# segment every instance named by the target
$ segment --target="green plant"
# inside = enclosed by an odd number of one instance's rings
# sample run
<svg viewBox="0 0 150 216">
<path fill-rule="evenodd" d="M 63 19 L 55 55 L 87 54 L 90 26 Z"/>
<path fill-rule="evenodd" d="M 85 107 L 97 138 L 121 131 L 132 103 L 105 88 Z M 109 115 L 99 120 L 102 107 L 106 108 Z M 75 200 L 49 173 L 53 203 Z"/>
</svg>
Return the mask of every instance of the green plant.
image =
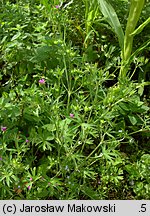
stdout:
<svg viewBox="0 0 150 216">
<path fill-rule="evenodd" d="M 115 11 L 111 5 L 105 0 L 98 0 L 98 2 L 100 6 L 101 11 L 108 22 L 117 36 L 118 38 L 121 50 L 121 55 L 122 59 L 120 72 L 119 76 L 119 80 L 123 81 L 125 78 L 127 74 L 129 66 L 134 55 L 138 53 L 146 47 L 150 43 L 149 40 L 140 48 L 138 49 L 132 54 L 133 40 L 134 36 L 142 31 L 145 26 L 150 22 L 150 17 L 135 30 L 135 28 L 140 17 L 141 12 L 145 2 L 144 0 L 131 0 L 130 9 L 126 27 L 125 34 L 124 36 L 123 31 L 119 20 Z"/>
<path fill-rule="evenodd" d="M 150 191 L 149 187 L 150 181 L 149 169 L 150 169 L 149 165 L 150 163 L 150 155 L 148 154 L 143 154 L 139 160 L 133 164 L 126 165 L 126 169 L 129 174 L 130 174 L 129 183 L 130 181 L 130 187 L 132 187 L 136 196 L 137 199 L 141 199 L 142 198 L 144 194 L 146 194 L 145 199 L 149 199 L 150 197 L 149 193 Z"/>
<path fill-rule="evenodd" d="M 92 2 L 88 0 L 83 0 L 83 1 L 85 5 L 85 28 L 86 34 L 85 34 L 86 36 L 84 42 L 85 49 L 86 48 L 88 48 L 90 41 L 90 36 L 93 31 L 92 26 L 92 25 L 94 22 L 97 16 L 98 12 L 98 7 L 97 7 L 98 5 L 96 0 L 92 1 Z"/>
</svg>

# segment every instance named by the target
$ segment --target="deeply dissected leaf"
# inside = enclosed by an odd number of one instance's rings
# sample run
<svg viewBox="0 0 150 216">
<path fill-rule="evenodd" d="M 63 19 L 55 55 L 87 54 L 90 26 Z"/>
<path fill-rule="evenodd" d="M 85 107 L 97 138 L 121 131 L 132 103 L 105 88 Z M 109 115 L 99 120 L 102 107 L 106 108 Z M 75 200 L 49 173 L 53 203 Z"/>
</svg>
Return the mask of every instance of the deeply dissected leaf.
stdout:
<svg viewBox="0 0 150 216">
<path fill-rule="evenodd" d="M 133 125 L 135 125 L 137 122 L 137 120 L 135 116 L 134 115 L 130 115 L 128 116 L 130 121 L 132 124 Z"/>
</svg>

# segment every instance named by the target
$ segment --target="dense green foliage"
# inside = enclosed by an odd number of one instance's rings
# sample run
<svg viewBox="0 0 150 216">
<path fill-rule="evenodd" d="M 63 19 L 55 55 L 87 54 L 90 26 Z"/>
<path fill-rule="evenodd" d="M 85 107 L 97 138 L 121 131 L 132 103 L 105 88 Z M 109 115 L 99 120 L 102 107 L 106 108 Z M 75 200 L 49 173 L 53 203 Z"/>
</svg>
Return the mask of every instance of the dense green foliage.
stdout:
<svg viewBox="0 0 150 216">
<path fill-rule="evenodd" d="M 150 199 L 150 77 L 150 45 L 146 44 L 133 58 L 124 84 L 117 81 L 121 65 L 121 51 L 116 36 L 99 10 L 93 9 L 93 5 L 86 4 L 87 0 L 81 1 L 75 0 L 66 6 L 65 2 L 60 6 L 59 1 L 53 0 L 2 0 L 0 4 L 0 68 L 0 124 L 1 128 L 0 135 L 0 199 Z M 129 11 L 129 2 L 124 0 L 112 0 L 111 3 L 114 8 L 124 31 Z M 150 40 L 150 25 L 147 25 L 140 34 L 135 37 L 133 44 L 133 52 L 142 46 L 144 42 Z M 147 0 L 139 20 L 139 25 L 149 17 L 150 4 Z"/>
</svg>

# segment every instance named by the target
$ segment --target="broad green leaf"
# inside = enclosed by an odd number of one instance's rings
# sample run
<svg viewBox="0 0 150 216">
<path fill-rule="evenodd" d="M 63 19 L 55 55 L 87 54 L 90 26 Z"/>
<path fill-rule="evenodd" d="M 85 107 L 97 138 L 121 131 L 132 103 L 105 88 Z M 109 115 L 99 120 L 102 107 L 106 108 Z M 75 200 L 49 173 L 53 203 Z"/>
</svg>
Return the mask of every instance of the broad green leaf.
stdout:
<svg viewBox="0 0 150 216">
<path fill-rule="evenodd" d="M 132 124 L 133 125 L 135 125 L 137 122 L 137 120 L 135 116 L 134 115 L 130 115 L 128 116 L 130 121 Z"/>
<path fill-rule="evenodd" d="M 143 94 L 144 90 L 144 86 L 140 86 L 138 90 L 138 93 L 141 97 Z"/>
<path fill-rule="evenodd" d="M 55 125 L 53 124 L 45 124 L 47 125 L 43 125 L 42 128 L 45 129 L 46 129 L 50 132 L 57 130 L 56 129 Z"/>
<path fill-rule="evenodd" d="M 150 108 L 144 105 L 141 107 L 141 109 L 144 113 L 144 111 L 149 111 L 150 109 Z"/>
<path fill-rule="evenodd" d="M 150 16 L 146 21 L 141 24 L 132 34 L 129 35 L 134 36 L 142 32 L 142 31 L 146 25 L 150 23 Z"/>
<path fill-rule="evenodd" d="M 122 101 L 119 105 L 123 110 L 128 111 L 129 111 L 129 105 L 123 102 Z"/>
<path fill-rule="evenodd" d="M 124 35 L 120 22 L 116 13 L 113 7 L 105 0 L 98 0 L 100 7 L 100 9 L 102 13 L 114 31 L 118 38 L 121 49 L 122 50 L 123 50 L 124 44 Z"/>
</svg>

